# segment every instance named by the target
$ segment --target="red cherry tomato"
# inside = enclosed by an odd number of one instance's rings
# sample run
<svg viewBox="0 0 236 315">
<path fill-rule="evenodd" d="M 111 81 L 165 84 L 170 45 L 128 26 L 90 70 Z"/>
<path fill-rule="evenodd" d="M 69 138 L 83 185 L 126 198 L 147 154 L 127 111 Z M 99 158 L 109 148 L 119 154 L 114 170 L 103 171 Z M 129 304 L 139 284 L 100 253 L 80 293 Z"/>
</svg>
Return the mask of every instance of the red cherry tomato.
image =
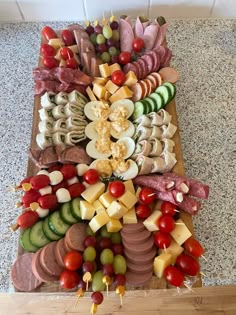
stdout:
<svg viewBox="0 0 236 315">
<path fill-rule="evenodd" d="M 194 258 L 190 256 L 185 254 L 182 254 L 178 256 L 176 261 L 176 265 L 180 271 L 188 275 L 192 276 L 196 276 L 200 270 L 200 268 L 199 264 Z"/>
<path fill-rule="evenodd" d="M 139 218 L 144 219 L 148 217 L 151 213 L 151 210 L 149 206 L 147 205 L 139 205 L 135 208 L 136 214 Z"/>
<path fill-rule="evenodd" d="M 24 178 L 17 187 L 17 188 L 21 188 L 22 186 L 22 184 L 26 183 L 30 183 L 30 179 L 33 177 L 31 175 L 30 177 Z"/>
<path fill-rule="evenodd" d="M 156 195 L 153 189 L 151 188 L 145 187 L 147 188 L 142 188 L 139 194 L 139 199 L 142 204 L 148 205 L 155 201 L 156 197 Z"/>
<path fill-rule="evenodd" d="M 195 257 L 199 257 L 203 255 L 204 254 L 204 250 L 202 246 L 196 239 L 190 238 L 186 240 L 183 246 L 184 246 L 185 251 L 186 251 L 191 255 Z"/>
<path fill-rule="evenodd" d="M 62 39 L 65 44 L 65 45 L 70 46 L 74 44 L 75 40 L 73 32 L 67 29 L 66 29 L 62 31 L 61 36 Z"/>
<path fill-rule="evenodd" d="M 122 196 L 124 194 L 125 190 L 125 186 L 123 182 L 119 181 L 114 181 L 109 184 L 109 192 L 113 197 L 118 198 Z"/>
<path fill-rule="evenodd" d="M 76 183 L 71 185 L 66 189 L 68 189 L 70 194 L 71 198 L 75 198 L 80 196 L 83 191 L 85 190 L 85 186 L 83 184 L 79 183 Z"/>
<path fill-rule="evenodd" d="M 121 52 L 118 57 L 119 63 L 123 64 L 124 65 L 128 64 L 129 63 L 131 59 L 131 55 L 130 52 L 124 51 L 125 52 Z"/>
<path fill-rule="evenodd" d="M 40 50 L 41 54 L 44 56 L 50 56 L 52 57 L 56 55 L 56 49 L 52 46 L 48 44 L 42 44 Z"/>
<path fill-rule="evenodd" d="M 59 61 L 53 57 L 45 56 L 43 60 L 43 62 L 44 66 L 50 69 L 54 68 L 59 66 Z"/>
<path fill-rule="evenodd" d="M 161 212 L 166 215 L 174 216 L 176 213 L 176 206 L 173 204 L 169 202 L 165 201 L 163 201 L 161 205 Z"/>
<path fill-rule="evenodd" d="M 32 226 L 37 222 L 39 217 L 37 212 L 35 211 L 33 211 L 29 210 L 31 211 L 26 211 L 19 216 L 17 220 L 17 224 L 23 229 L 28 228 Z"/>
<path fill-rule="evenodd" d="M 71 178 L 72 178 L 77 175 L 77 170 L 75 166 L 74 165 L 66 164 L 62 166 L 60 170 L 63 175 L 63 179 L 67 180 Z"/>
<path fill-rule="evenodd" d="M 82 255 L 79 252 L 75 251 L 69 251 L 64 257 L 64 262 L 65 266 L 68 270 L 75 271 L 79 269 L 82 265 L 83 261 Z"/>
<path fill-rule="evenodd" d="M 56 195 L 52 194 L 49 194 L 41 196 L 38 200 L 38 202 L 41 208 L 46 209 L 51 209 L 55 208 L 58 202 Z"/>
<path fill-rule="evenodd" d="M 66 62 L 66 67 L 69 68 L 74 69 L 78 69 L 78 65 L 79 66 L 75 58 L 69 58 L 71 59 L 67 59 Z"/>
<path fill-rule="evenodd" d="M 121 70 L 117 70 L 113 72 L 111 76 L 112 82 L 117 85 L 119 86 L 123 85 L 126 79 L 125 73 Z"/>
<path fill-rule="evenodd" d="M 183 283 L 184 279 L 184 275 L 183 274 L 180 270 L 173 266 L 168 266 L 164 271 L 164 275 L 169 284 L 174 285 L 172 286 L 180 287 Z"/>
<path fill-rule="evenodd" d="M 60 54 L 62 57 L 62 58 L 66 60 L 72 58 L 74 55 L 73 51 L 69 48 L 67 47 L 62 47 L 60 50 Z"/>
<path fill-rule="evenodd" d="M 132 43 L 132 47 L 135 52 L 141 52 L 145 45 L 143 39 L 139 38 L 135 38 Z"/>
<path fill-rule="evenodd" d="M 93 169 L 90 169 L 84 173 L 83 178 L 85 182 L 91 185 L 97 183 L 99 180 L 99 172 L 98 174 L 97 170 Z"/>
<path fill-rule="evenodd" d="M 164 233 L 164 232 L 159 231 L 155 233 L 154 237 L 154 241 L 156 246 L 161 249 L 164 249 L 169 247 L 171 243 L 171 238 L 169 234 L 168 233 Z"/>
<path fill-rule="evenodd" d="M 65 270 L 61 273 L 60 278 L 60 284 L 63 288 L 68 289 L 72 289 L 78 286 L 79 282 L 80 282 L 80 278 L 77 272 L 76 271 L 66 270 Z"/>
<path fill-rule="evenodd" d="M 48 176 L 41 174 L 43 175 L 38 175 L 34 176 L 30 179 L 30 183 L 33 189 L 34 189 L 38 190 L 47 186 L 50 184 L 50 180 Z"/>
<path fill-rule="evenodd" d="M 57 38 L 57 35 L 55 31 L 49 26 L 45 26 L 42 30 L 42 35 L 43 35 L 45 39 L 49 41 L 50 39 Z"/>
<path fill-rule="evenodd" d="M 167 233 L 169 233 L 174 230 L 175 226 L 175 222 L 173 218 L 174 217 L 172 217 L 168 215 L 162 215 L 158 220 L 157 224 L 160 230 L 161 231 Z"/>
<path fill-rule="evenodd" d="M 38 198 L 41 196 L 39 192 L 35 190 L 31 189 L 30 191 L 25 192 L 24 196 L 22 198 L 22 202 L 24 207 L 29 207 L 31 203 L 36 202 L 37 202 Z"/>
</svg>

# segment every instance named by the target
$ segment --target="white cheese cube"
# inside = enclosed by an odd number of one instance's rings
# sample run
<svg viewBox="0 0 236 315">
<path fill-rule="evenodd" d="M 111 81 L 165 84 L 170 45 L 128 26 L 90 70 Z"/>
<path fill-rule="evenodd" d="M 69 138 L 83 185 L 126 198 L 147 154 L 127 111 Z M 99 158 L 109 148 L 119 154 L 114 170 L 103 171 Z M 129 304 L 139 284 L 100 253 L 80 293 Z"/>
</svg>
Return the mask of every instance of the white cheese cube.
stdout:
<svg viewBox="0 0 236 315">
<path fill-rule="evenodd" d="M 108 208 L 113 201 L 115 201 L 115 197 L 114 199 L 109 192 L 107 192 L 103 194 L 99 197 L 99 200 L 104 207 L 107 208 Z"/>
<path fill-rule="evenodd" d="M 98 213 L 106 209 L 104 207 L 99 200 L 96 200 L 93 204 L 93 205 L 95 209 L 96 213 Z"/>
<path fill-rule="evenodd" d="M 89 223 L 89 225 L 93 232 L 96 233 L 100 228 L 108 223 L 110 219 L 108 215 L 105 210 L 100 212 L 97 215 L 92 218 L 92 219 Z"/>
<path fill-rule="evenodd" d="M 134 224 L 138 222 L 134 206 L 133 208 L 131 208 L 128 212 L 124 214 L 123 219 L 123 224 Z"/>
<path fill-rule="evenodd" d="M 56 170 L 48 174 L 50 180 L 50 184 L 52 185 L 56 185 L 62 182 L 63 178 L 63 174 L 59 171 Z"/>
<path fill-rule="evenodd" d="M 158 278 L 162 278 L 165 268 L 171 265 L 171 258 L 172 258 L 171 254 L 163 253 L 162 254 L 156 257 L 154 261 L 153 268 L 155 274 Z"/>
<path fill-rule="evenodd" d="M 89 169 L 89 166 L 86 164 L 80 163 L 82 164 L 78 164 L 76 165 L 77 173 L 78 176 L 83 176 L 85 172 Z"/>
<path fill-rule="evenodd" d="M 95 213 L 95 209 L 94 206 L 87 202 L 88 201 L 81 200 L 80 202 L 81 218 L 84 220 L 91 220 L 93 217 Z"/>
<path fill-rule="evenodd" d="M 110 217 L 115 219 L 119 219 L 123 217 L 124 214 L 128 212 L 128 209 L 124 206 L 116 201 L 113 201 L 109 207 L 107 208 L 107 212 Z"/>
<path fill-rule="evenodd" d="M 49 185 L 47 186 L 40 189 L 39 188 L 39 192 L 41 196 L 49 194 L 53 193 L 52 192 L 52 187 Z"/>
<path fill-rule="evenodd" d="M 57 198 L 59 203 L 63 203 L 67 202 L 71 200 L 71 198 L 70 194 L 68 190 L 64 188 L 61 188 L 57 190 L 56 193 Z"/>
<path fill-rule="evenodd" d="M 158 231 L 159 229 L 157 225 L 157 223 L 158 219 L 162 216 L 162 212 L 158 210 L 153 211 L 152 213 L 143 223 L 148 230 L 152 232 L 153 231 Z"/>
<path fill-rule="evenodd" d="M 172 240 L 170 245 L 166 250 L 164 249 L 159 249 L 158 252 L 159 255 L 163 253 L 166 253 L 171 254 L 172 258 L 170 263 L 174 265 L 178 256 L 182 253 L 184 249 L 173 240 Z"/>
<path fill-rule="evenodd" d="M 111 233 L 120 231 L 122 229 L 122 225 L 120 221 L 116 219 L 110 218 L 109 222 L 106 224 L 107 230 L 108 232 L 112 232 Z"/>
<path fill-rule="evenodd" d="M 136 196 L 129 191 L 126 191 L 122 196 L 117 199 L 124 204 L 127 209 L 130 209 L 137 203 L 138 199 Z"/>
<path fill-rule="evenodd" d="M 81 195 L 85 200 L 92 204 L 93 204 L 94 201 L 98 199 L 101 194 L 105 191 L 105 184 L 101 182 L 99 182 L 93 185 L 90 185 Z"/>
<path fill-rule="evenodd" d="M 191 232 L 189 230 L 182 220 L 180 219 L 179 218 L 176 222 L 176 223 L 180 223 L 180 225 L 176 224 L 175 229 L 172 231 L 170 233 L 173 239 L 180 245 L 182 245 L 186 240 L 192 236 Z"/>
</svg>

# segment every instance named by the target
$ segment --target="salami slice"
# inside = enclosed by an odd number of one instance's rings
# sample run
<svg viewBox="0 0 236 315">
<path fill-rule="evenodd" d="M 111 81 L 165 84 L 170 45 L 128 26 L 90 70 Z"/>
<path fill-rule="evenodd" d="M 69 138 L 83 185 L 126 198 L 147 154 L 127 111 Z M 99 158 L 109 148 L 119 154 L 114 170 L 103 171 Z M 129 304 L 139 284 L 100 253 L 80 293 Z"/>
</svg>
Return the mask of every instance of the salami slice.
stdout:
<svg viewBox="0 0 236 315">
<path fill-rule="evenodd" d="M 142 38 L 143 38 L 144 31 L 143 26 L 141 22 L 139 17 L 137 17 L 134 28 L 134 31 L 135 37 Z"/>
<path fill-rule="evenodd" d="M 148 53 L 148 54 L 152 56 L 154 61 L 152 72 L 154 72 L 158 70 L 160 65 L 160 57 L 158 53 L 157 54 L 156 50 L 153 50 Z"/>
<path fill-rule="evenodd" d="M 138 80 L 142 78 L 143 73 L 142 72 L 142 68 L 140 64 L 136 61 L 134 61 L 133 64 L 136 68 L 136 71 Z"/>
<path fill-rule="evenodd" d="M 43 248 L 40 254 L 40 263 L 44 271 L 50 275 L 52 275 L 58 278 L 63 270 L 63 267 L 59 266 L 59 265 L 56 260 L 55 253 L 55 249 L 57 242 L 51 242 Z"/>
<path fill-rule="evenodd" d="M 68 246 L 74 250 L 81 251 L 81 253 L 84 249 L 84 240 L 86 237 L 86 224 L 82 223 L 77 223 L 73 225 L 72 225 L 68 231 L 67 231 L 65 239 Z"/>
<path fill-rule="evenodd" d="M 155 60 L 154 62 L 154 57 L 150 54 L 144 54 L 141 58 L 142 60 L 143 58 L 146 63 L 148 68 L 148 73 L 151 73 L 153 71 Z"/>
<path fill-rule="evenodd" d="M 157 191 L 162 192 L 166 192 L 173 189 L 175 184 L 174 180 L 167 178 L 162 177 L 164 176 L 158 175 L 150 175 L 146 176 L 144 175 L 140 175 L 133 179 L 133 183 L 137 185 L 144 186 L 152 188 Z"/>
<path fill-rule="evenodd" d="M 64 261 L 64 256 L 66 255 L 67 251 L 64 244 L 64 238 L 60 240 L 59 240 L 56 245 L 55 250 L 55 257 L 58 264 L 60 266 L 63 268 L 65 268 Z"/>
<path fill-rule="evenodd" d="M 148 67 L 147 65 L 147 61 L 146 63 L 145 59 L 139 58 L 137 61 L 137 62 L 140 66 L 142 70 L 142 79 L 146 78 L 146 77 L 149 73 Z"/>
<path fill-rule="evenodd" d="M 152 276 L 152 270 L 146 273 L 140 274 L 134 273 L 130 271 L 127 272 L 125 276 L 126 276 L 126 280 L 127 284 L 134 286 L 142 286 L 146 283 L 151 280 Z"/>
<path fill-rule="evenodd" d="M 197 214 L 200 209 L 201 205 L 200 202 L 186 195 L 184 195 L 183 200 L 182 202 L 178 204 L 178 207 L 182 210 L 192 215 L 193 215 Z"/>
<path fill-rule="evenodd" d="M 179 205 L 183 200 L 183 193 L 179 192 L 175 190 L 171 191 L 165 192 L 156 191 L 156 194 L 157 198 L 163 201 L 167 201 L 172 203 L 176 205 Z"/>
<path fill-rule="evenodd" d="M 158 32 L 158 31 L 160 27 L 158 24 L 152 24 L 148 26 L 147 26 L 144 31 L 143 38 L 145 45 L 145 51 L 151 51 L 154 46 Z"/>
<path fill-rule="evenodd" d="M 135 102 L 143 98 L 143 90 L 141 85 L 139 84 L 141 83 L 136 83 L 136 84 L 130 87 L 131 91 L 133 91 L 133 94 L 132 101 Z"/>
<path fill-rule="evenodd" d="M 126 51 L 131 52 L 132 50 L 132 43 L 134 39 L 134 35 L 132 27 L 127 20 L 121 19 L 120 20 L 119 24 L 120 36 L 120 47 L 121 51 Z"/>
</svg>

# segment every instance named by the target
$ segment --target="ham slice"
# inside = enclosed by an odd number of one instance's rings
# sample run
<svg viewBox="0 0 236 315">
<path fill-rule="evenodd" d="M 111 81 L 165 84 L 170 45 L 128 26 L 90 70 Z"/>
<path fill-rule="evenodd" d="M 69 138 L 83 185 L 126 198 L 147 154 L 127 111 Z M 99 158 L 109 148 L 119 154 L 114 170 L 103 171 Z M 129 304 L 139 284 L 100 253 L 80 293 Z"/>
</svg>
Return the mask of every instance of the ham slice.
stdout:
<svg viewBox="0 0 236 315">
<path fill-rule="evenodd" d="M 150 173 L 153 167 L 154 161 L 152 158 L 147 157 L 140 155 L 136 160 L 136 162 L 139 168 L 139 175 L 143 175 L 148 174 Z"/>
<path fill-rule="evenodd" d="M 120 20 L 119 26 L 120 30 L 120 45 L 121 51 L 126 51 L 131 52 L 132 50 L 132 43 L 134 39 L 134 35 L 132 27 L 127 20 L 121 19 Z"/>
<path fill-rule="evenodd" d="M 141 22 L 139 17 L 137 17 L 134 28 L 134 31 L 135 37 L 142 38 L 143 38 L 144 31 L 143 26 L 143 24 Z"/>
<path fill-rule="evenodd" d="M 152 50 L 152 49 L 154 46 L 159 29 L 159 25 L 155 24 L 150 24 L 152 25 L 147 26 L 145 30 L 144 31 L 143 39 L 145 44 L 145 50 L 148 51 Z"/>
</svg>

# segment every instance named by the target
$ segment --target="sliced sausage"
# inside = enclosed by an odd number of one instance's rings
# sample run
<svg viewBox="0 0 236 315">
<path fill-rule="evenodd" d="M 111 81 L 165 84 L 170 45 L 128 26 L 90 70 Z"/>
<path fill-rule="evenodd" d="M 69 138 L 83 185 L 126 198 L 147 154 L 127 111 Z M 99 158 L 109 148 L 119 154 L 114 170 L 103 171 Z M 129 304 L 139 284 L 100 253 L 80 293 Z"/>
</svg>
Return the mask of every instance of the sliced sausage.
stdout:
<svg viewBox="0 0 236 315">
<path fill-rule="evenodd" d="M 141 85 L 139 84 L 141 83 L 137 83 L 130 87 L 130 88 L 133 92 L 133 94 L 132 101 L 135 102 L 143 98 L 143 90 Z"/>
<path fill-rule="evenodd" d="M 149 252 L 144 255 L 143 254 L 139 255 L 134 255 L 129 252 L 130 251 L 124 250 L 124 252 L 125 256 L 127 260 L 128 260 L 132 263 L 136 264 L 140 263 L 141 264 L 145 264 L 151 262 L 153 262 L 154 257 L 156 256 L 156 252 L 157 252 L 155 247 L 153 247 Z"/>
<path fill-rule="evenodd" d="M 43 248 L 40 254 L 40 263 L 44 271 L 54 276 L 59 277 L 61 273 L 63 270 L 63 268 L 57 263 L 55 255 L 55 249 L 57 242 L 51 242 Z"/>
<path fill-rule="evenodd" d="M 147 230 L 144 230 L 138 233 L 127 234 L 125 233 L 121 230 L 122 242 L 124 244 L 139 244 L 146 241 L 151 235 L 151 232 Z"/>
<path fill-rule="evenodd" d="M 161 69 L 160 69 L 159 73 L 162 77 L 163 81 L 168 82 L 174 83 L 174 84 L 178 81 L 179 77 L 179 75 L 177 71 L 173 68 L 169 67 L 165 67 Z"/>
<path fill-rule="evenodd" d="M 69 247 L 68 243 L 66 242 L 66 238 L 64 238 L 64 244 L 66 252 L 74 251 L 73 250 L 73 249 Z"/>
<path fill-rule="evenodd" d="M 137 274 L 130 271 L 129 271 L 124 275 L 126 276 L 126 280 L 127 284 L 134 286 L 142 286 L 146 283 L 151 280 L 152 276 L 152 271 L 146 272 L 148 273 L 141 274 Z"/>
<path fill-rule="evenodd" d="M 146 59 L 139 58 L 137 61 L 138 64 L 140 65 L 142 77 L 140 78 L 142 79 L 146 78 L 146 77 L 149 73 L 147 64 L 145 60 Z"/>
<path fill-rule="evenodd" d="M 67 231 L 65 239 L 69 247 L 74 250 L 81 251 L 81 253 L 84 249 L 84 240 L 86 237 L 86 224 L 82 223 L 77 223 L 73 225 L 72 225 L 68 231 Z"/>
<path fill-rule="evenodd" d="M 150 54 L 146 54 L 144 55 L 139 59 L 143 59 L 145 62 L 146 60 L 146 62 L 148 69 L 148 73 L 151 73 L 153 71 L 155 60 L 154 62 L 154 57 Z"/>
<path fill-rule="evenodd" d="M 133 272 L 131 273 L 142 274 L 147 273 L 153 270 L 153 261 L 143 264 L 136 264 L 129 262 L 131 261 L 126 260 L 127 268 L 127 270 Z"/>
<path fill-rule="evenodd" d="M 145 226 L 144 226 L 142 221 L 137 222 L 139 223 L 131 224 L 124 224 L 122 230 L 122 232 L 127 233 L 131 233 L 143 231 L 145 228 Z"/>
<path fill-rule="evenodd" d="M 130 253 L 130 254 L 137 255 L 144 255 L 150 251 L 153 247 L 154 243 L 153 237 L 151 235 L 146 241 L 139 244 L 140 245 L 124 243 L 124 249 Z"/>
<path fill-rule="evenodd" d="M 32 270 L 32 271 L 34 275 L 39 281 L 44 282 L 50 282 L 57 281 L 58 279 L 58 277 L 56 277 L 51 274 L 46 273 L 43 269 L 40 262 L 40 255 L 42 251 L 43 248 L 42 248 L 34 254 L 32 261 L 32 266 L 31 264 Z"/>
<path fill-rule="evenodd" d="M 124 73 L 128 73 L 129 71 L 133 71 L 137 76 L 137 70 L 134 64 L 133 63 L 129 63 L 127 64 L 123 67 L 123 69 Z"/>
<path fill-rule="evenodd" d="M 58 264 L 60 266 L 63 268 L 65 268 L 64 261 L 64 257 L 68 251 L 67 250 L 64 243 L 64 239 L 65 238 L 61 239 L 57 242 L 55 249 L 55 257 Z"/>
</svg>

